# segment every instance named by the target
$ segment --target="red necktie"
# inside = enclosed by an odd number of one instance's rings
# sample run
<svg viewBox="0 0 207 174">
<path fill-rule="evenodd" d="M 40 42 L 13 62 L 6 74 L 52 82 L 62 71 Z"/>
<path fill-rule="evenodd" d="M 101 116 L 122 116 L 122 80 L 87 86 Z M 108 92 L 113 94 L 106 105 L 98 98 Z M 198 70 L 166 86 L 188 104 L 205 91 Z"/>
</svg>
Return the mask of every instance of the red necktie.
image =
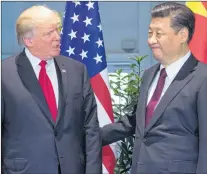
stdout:
<svg viewBox="0 0 207 174">
<path fill-rule="evenodd" d="M 147 106 L 146 110 L 145 123 L 145 127 L 147 126 L 151 119 L 153 115 L 154 110 L 160 98 L 165 82 L 165 79 L 167 75 L 164 67 L 161 71 L 160 76 L 158 80 L 158 82 L 155 90 L 150 101 Z"/>
<path fill-rule="evenodd" d="M 54 91 L 50 80 L 46 72 L 46 68 L 45 67 L 47 63 L 46 61 L 41 61 L 39 65 L 41 66 L 40 72 L 39 75 L 39 82 L 43 91 L 44 95 L 48 105 L 50 111 L 52 116 L 53 120 L 56 121 L 57 113 L 57 107 L 55 97 Z"/>
</svg>

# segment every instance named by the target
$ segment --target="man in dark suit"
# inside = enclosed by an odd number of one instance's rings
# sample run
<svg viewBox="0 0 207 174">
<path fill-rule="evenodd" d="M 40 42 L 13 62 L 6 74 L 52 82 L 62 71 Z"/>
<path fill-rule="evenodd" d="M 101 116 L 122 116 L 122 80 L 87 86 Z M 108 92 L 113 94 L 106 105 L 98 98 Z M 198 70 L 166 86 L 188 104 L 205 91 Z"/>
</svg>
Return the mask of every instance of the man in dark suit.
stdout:
<svg viewBox="0 0 207 174">
<path fill-rule="evenodd" d="M 44 6 L 33 6 L 22 13 L 17 20 L 16 27 L 18 42 L 26 48 L 19 55 L 2 60 L 2 113 L 1 117 L 2 121 L 2 173 L 7 174 L 100 174 L 102 171 L 101 148 L 101 142 L 99 124 L 97 116 L 97 107 L 86 69 L 84 65 L 74 60 L 59 55 L 60 51 L 60 38 L 59 29 L 61 21 L 57 13 Z"/>
<path fill-rule="evenodd" d="M 166 174 L 170 173 L 183 174 L 192 173 L 203 174 L 207 174 L 207 66 L 197 61 L 188 48 L 188 44 L 192 37 L 194 30 L 195 20 L 193 12 L 184 5 L 172 2 L 166 2 L 154 7 L 151 13 L 152 19 L 149 28 L 148 44 L 152 51 L 155 58 L 159 63 L 146 70 L 144 74 L 137 106 L 136 114 L 131 117 L 125 117 L 117 123 L 104 126 L 102 130 L 103 144 L 108 144 L 124 138 L 135 133 L 135 142 L 133 152 L 131 174 Z"/>
</svg>

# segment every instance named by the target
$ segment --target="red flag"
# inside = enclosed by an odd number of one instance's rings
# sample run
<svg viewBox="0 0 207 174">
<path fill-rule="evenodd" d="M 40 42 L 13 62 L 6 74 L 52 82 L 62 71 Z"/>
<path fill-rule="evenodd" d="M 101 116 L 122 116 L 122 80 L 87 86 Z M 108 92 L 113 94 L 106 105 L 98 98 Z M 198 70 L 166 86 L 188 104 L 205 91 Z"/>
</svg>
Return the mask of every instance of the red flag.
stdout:
<svg viewBox="0 0 207 174">
<path fill-rule="evenodd" d="M 195 16 L 195 29 L 193 37 L 189 45 L 191 50 L 193 54 L 198 60 L 202 62 L 207 63 L 207 2 L 202 1 L 200 2 L 186 2 L 186 6 L 187 6 L 194 12 Z"/>
</svg>

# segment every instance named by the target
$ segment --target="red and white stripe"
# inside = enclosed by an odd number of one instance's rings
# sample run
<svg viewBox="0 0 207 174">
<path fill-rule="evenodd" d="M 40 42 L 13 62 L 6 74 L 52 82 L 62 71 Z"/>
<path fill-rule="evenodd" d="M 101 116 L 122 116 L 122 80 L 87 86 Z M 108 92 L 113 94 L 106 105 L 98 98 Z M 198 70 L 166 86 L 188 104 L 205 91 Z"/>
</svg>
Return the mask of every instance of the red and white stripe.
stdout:
<svg viewBox="0 0 207 174">
<path fill-rule="evenodd" d="M 107 124 L 112 123 L 114 122 L 114 118 L 113 113 L 111 100 L 109 83 L 108 76 L 108 72 L 106 67 L 104 70 L 95 76 L 91 78 L 91 83 L 95 96 L 97 104 L 98 116 L 100 127 L 102 127 Z M 103 174 L 113 174 L 114 169 L 115 165 L 115 149 L 113 145 L 107 145 L 109 146 L 104 146 L 102 151 L 103 161 Z"/>
</svg>

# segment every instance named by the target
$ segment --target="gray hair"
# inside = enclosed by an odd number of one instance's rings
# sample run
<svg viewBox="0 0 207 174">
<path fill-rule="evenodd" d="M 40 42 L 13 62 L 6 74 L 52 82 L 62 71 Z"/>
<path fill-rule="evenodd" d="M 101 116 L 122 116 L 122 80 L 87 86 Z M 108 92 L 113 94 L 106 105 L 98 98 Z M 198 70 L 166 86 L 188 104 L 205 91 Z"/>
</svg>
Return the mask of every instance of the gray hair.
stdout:
<svg viewBox="0 0 207 174">
<path fill-rule="evenodd" d="M 152 9 L 151 16 L 152 18 L 161 17 L 161 18 L 170 16 L 171 18 L 171 27 L 177 32 L 179 32 L 181 29 L 186 27 L 187 28 L 189 33 L 187 42 L 189 43 L 191 40 L 194 32 L 195 24 L 195 17 L 193 12 L 186 6 L 185 5 L 173 2 L 166 2 L 156 6 Z"/>
<path fill-rule="evenodd" d="M 17 38 L 19 45 L 25 46 L 24 42 L 24 38 L 29 38 L 33 37 L 35 30 L 36 27 L 39 26 L 47 24 L 60 24 L 61 22 L 60 17 L 56 11 L 54 11 L 43 5 L 39 5 L 37 6 L 33 6 L 29 8 L 22 12 L 18 19 L 17 18 L 16 27 Z"/>
</svg>

